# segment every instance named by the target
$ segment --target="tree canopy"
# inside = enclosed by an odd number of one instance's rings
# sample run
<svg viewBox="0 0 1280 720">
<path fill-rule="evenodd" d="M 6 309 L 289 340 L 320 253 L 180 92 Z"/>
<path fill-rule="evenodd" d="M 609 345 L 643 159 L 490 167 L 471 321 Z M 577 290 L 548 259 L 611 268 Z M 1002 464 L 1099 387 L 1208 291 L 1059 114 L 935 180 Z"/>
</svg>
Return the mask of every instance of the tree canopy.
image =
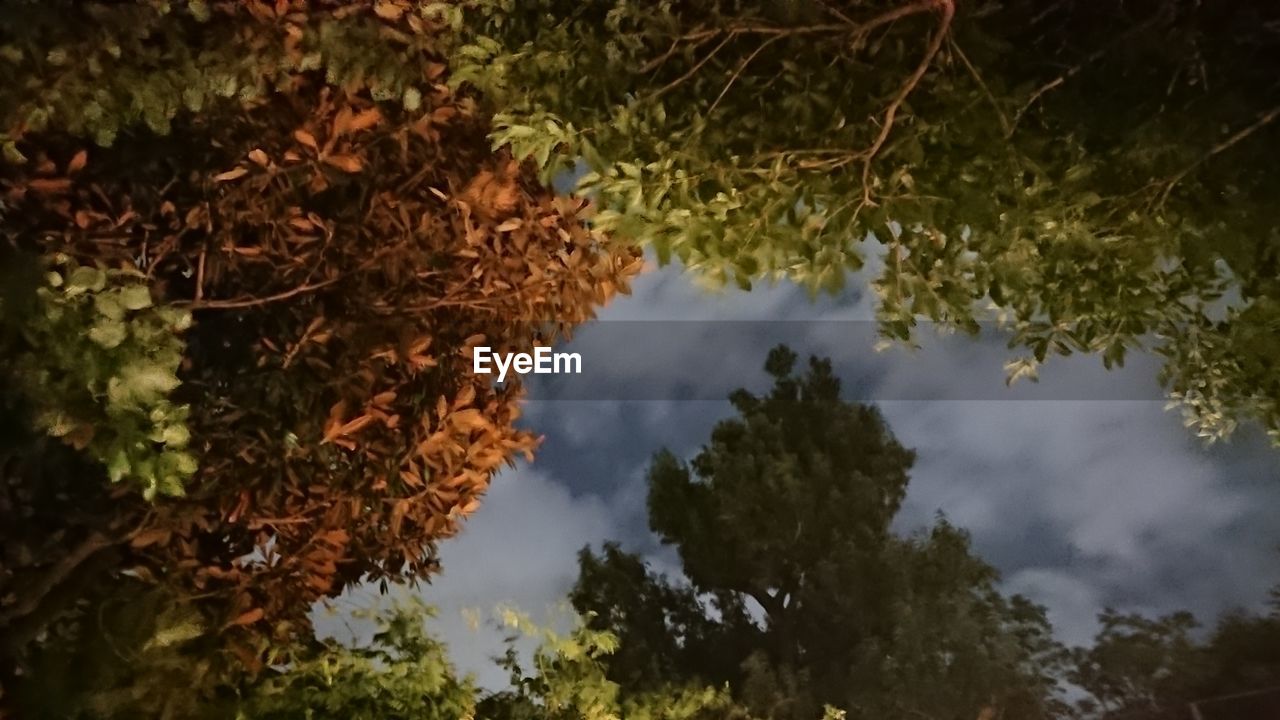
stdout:
<svg viewBox="0 0 1280 720">
<path fill-rule="evenodd" d="M 309 605 L 359 581 L 414 580 L 435 570 L 435 544 L 478 506 L 493 472 L 537 447 L 537 435 L 516 425 L 522 393 L 517 383 L 498 388 L 470 372 L 468 354 L 476 344 L 522 349 L 553 340 L 587 318 L 640 268 L 635 255 L 588 226 L 584 202 L 557 195 L 509 155 L 489 148 L 490 119 L 469 94 L 445 87 L 440 24 L 394 2 L 7 2 L 0 3 L 0 133 L 8 161 L 0 171 L 0 242 L 6 283 L 0 311 L 5 406 L 43 432 L 5 436 L 0 506 L 4 553 L 0 574 L 1 683 L 9 684 L 51 633 L 87 634 L 95 599 L 114 594 L 113 583 L 155 585 L 203 609 L 203 630 L 226 640 L 228 668 L 259 668 L 270 642 L 309 632 Z"/>
<path fill-rule="evenodd" d="M 1280 62 L 1279 9 L 1272 4 L 1153 0 L 1126 3 L 917 0 L 827 0 L 675 2 L 477 0 L 439 11 L 465 31 L 452 52 L 451 84 L 478 87 L 497 114 L 494 138 L 553 173 L 580 162 L 587 166 L 578 186 L 601 204 L 596 226 L 648 246 L 719 283 L 789 277 L 816 290 L 836 290 L 873 252 L 868 237 L 883 243 L 883 266 L 874 282 L 883 334 L 908 341 L 920 320 L 976 333 L 981 321 L 998 320 L 1011 332 L 1010 377 L 1031 376 L 1052 353 L 1097 353 L 1109 368 L 1142 346 L 1166 357 L 1162 381 L 1201 436 L 1227 436 L 1240 420 L 1256 420 L 1280 442 L 1280 377 L 1272 360 L 1280 349 L 1279 181 L 1270 160 L 1280 136 L 1280 89 L 1271 70 Z"/>
<path fill-rule="evenodd" d="M 656 455 L 649 471 L 649 516 L 652 529 L 679 552 L 687 590 L 649 572 L 639 559 L 608 545 L 601 557 L 585 550 L 580 557 L 580 576 L 571 598 L 593 627 L 618 634 L 623 649 L 607 661 L 611 678 L 633 691 L 692 681 L 730 684 L 739 700 L 757 715 L 778 718 L 810 717 L 829 704 L 856 718 L 900 717 L 975 718 L 985 709 L 1019 718 L 1054 717 L 1063 707 L 1054 690 L 1062 651 L 1053 640 L 1043 609 L 1019 597 L 1005 598 L 996 589 L 997 572 L 972 553 L 966 533 L 941 519 L 925 532 L 903 537 L 889 528 L 904 495 L 914 454 L 898 443 L 875 408 L 843 401 L 829 362 L 812 358 L 805 373 L 795 372 L 796 354 L 781 346 L 770 353 L 766 366 L 776 384 L 764 397 L 738 390 L 731 399 L 739 417 L 718 422 L 707 445 L 688 464 L 665 452 Z"/>
</svg>

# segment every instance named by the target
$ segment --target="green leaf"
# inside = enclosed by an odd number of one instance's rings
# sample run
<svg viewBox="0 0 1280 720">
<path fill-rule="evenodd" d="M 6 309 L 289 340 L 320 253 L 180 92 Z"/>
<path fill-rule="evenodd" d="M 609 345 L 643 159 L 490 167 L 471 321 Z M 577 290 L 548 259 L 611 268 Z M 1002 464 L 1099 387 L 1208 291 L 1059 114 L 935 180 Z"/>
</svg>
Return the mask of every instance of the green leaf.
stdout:
<svg viewBox="0 0 1280 720">
<path fill-rule="evenodd" d="M 149 289 L 143 285 L 131 285 L 120 290 L 120 298 L 121 302 L 126 309 L 134 311 L 143 309 L 152 306 L 152 301 Z"/>
<path fill-rule="evenodd" d="M 88 337 L 95 343 L 105 349 L 112 349 L 118 347 L 127 337 L 127 329 L 123 321 L 105 318 L 94 325 L 88 332 Z"/>
<path fill-rule="evenodd" d="M 101 291 L 106 285 L 106 273 L 99 269 L 85 266 L 75 267 L 67 279 L 66 291 L 69 296 L 89 291 Z"/>
</svg>

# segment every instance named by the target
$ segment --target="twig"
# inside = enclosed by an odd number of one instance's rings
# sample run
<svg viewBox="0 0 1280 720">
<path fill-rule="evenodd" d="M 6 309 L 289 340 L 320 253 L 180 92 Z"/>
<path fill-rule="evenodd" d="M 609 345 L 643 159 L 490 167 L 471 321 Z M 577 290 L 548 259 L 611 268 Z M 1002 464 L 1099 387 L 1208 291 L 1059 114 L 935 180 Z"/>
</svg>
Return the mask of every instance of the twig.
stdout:
<svg viewBox="0 0 1280 720">
<path fill-rule="evenodd" d="M 883 25 L 889 24 L 905 17 L 941 7 L 945 16 L 944 24 L 949 26 L 951 17 L 954 13 L 954 0 L 916 0 L 916 1 L 882 14 L 866 22 L 856 26 L 856 31 L 860 34 L 864 35 Z"/>
<path fill-rule="evenodd" d="M 1157 207 L 1162 206 L 1176 185 L 1202 164 L 1211 158 L 1229 149 L 1260 129 L 1280 118 L 1280 106 L 1276 106 L 1262 115 L 1259 119 L 1250 125 L 1238 131 L 1212 147 L 1202 156 L 1184 168 L 1166 181 L 1155 205 Z"/>
<path fill-rule="evenodd" d="M 641 74 L 646 74 L 655 70 L 663 64 L 667 60 L 676 54 L 680 47 L 681 41 L 688 38 L 681 36 L 674 39 L 670 47 L 661 55 L 651 60 L 641 67 L 638 72 Z M 710 35 L 705 38 L 699 39 L 694 46 L 695 48 L 703 43 Z"/>
<path fill-rule="evenodd" d="M 829 13 L 849 25 L 856 25 L 857 23 L 852 18 L 835 6 L 826 0 L 819 0 L 819 4 Z"/>
<path fill-rule="evenodd" d="M 655 100 L 676 87 L 693 76 L 723 48 L 729 41 L 733 39 L 734 34 L 730 33 L 704 57 L 686 72 L 679 77 L 645 98 L 646 102 Z"/>
<path fill-rule="evenodd" d="M 1008 118 L 999 105 L 996 99 L 976 68 L 970 61 L 958 44 L 953 40 L 949 45 L 982 90 L 997 115 L 1006 138 L 1011 134 L 1011 126 Z"/>
<path fill-rule="evenodd" d="M 939 51 L 948 32 L 955 12 L 954 0 L 931 0 L 927 5 L 940 8 L 942 12 L 942 18 L 928 45 L 924 56 L 913 72 L 903 84 L 885 112 L 881 130 L 875 141 L 864 153 L 862 178 L 864 202 L 869 205 L 873 204 L 870 197 L 870 176 L 872 162 L 887 140 L 892 130 L 898 110 L 921 80 Z M 900 14 L 911 6 L 906 6 L 886 15 Z"/>
<path fill-rule="evenodd" d="M 706 112 L 706 116 L 710 116 L 719 103 L 752 60 L 754 60 L 766 47 L 785 36 L 781 35 L 775 35 L 768 38 L 763 42 L 739 64 L 724 87 Z"/>
<path fill-rule="evenodd" d="M 1114 47 L 1133 35 L 1150 27 L 1162 18 L 1163 13 L 1156 13 L 1144 21 L 1117 36 L 1054 79 L 1036 89 L 1025 103 L 1015 114 L 1006 135 L 1012 136 L 1021 120 L 1028 110 L 1043 96 L 1054 89 L 1061 86 L 1069 79 L 1076 75 L 1087 66 L 1101 58 Z"/>
<path fill-rule="evenodd" d="M 194 303 L 199 304 L 203 297 L 203 284 L 205 273 L 206 249 L 202 248 L 198 260 L 197 266 L 196 285 L 194 297 Z"/>
<path fill-rule="evenodd" d="M 321 282 L 301 285 L 290 290 L 259 298 L 252 298 L 202 301 L 190 303 L 189 307 L 193 310 L 218 309 L 235 309 L 259 306 L 287 299 L 302 294 L 315 291 L 334 284 L 341 280 L 343 276 L 339 276 Z"/>
<path fill-rule="evenodd" d="M 734 36 L 750 34 L 769 35 L 777 38 L 800 35 L 843 32 L 852 30 L 855 37 L 863 36 L 878 28 L 908 16 L 941 7 L 949 18 L 954 12 L 954 0 L 915 0 L 907 4 L 876 16 L 867 21 L 860 23 L 829 7 L 842 21 L 838 23 L 824 23 L 792 27 L 768 25 L 738 25 L 725 28 L 699 29 L 676 37 L 671 47 L 661 55 L 642 66 L 641 73 L 655 69 L 677 52 L 680 41 L 696 41 L 700 44 L 723 33 L 725 37 L 713 50 L 686 73 L 649 96 L 645 100 L 656 99 L 686 80 L 699 70 Z M 752 56 L 762 50 L 763 44 Z"/>
<path fill-rule="evenodd" d="M 52 591 L 65 580 L 83 563 L 98 552 L 119 542 L 98 532 L 93 532 L 54 565 L 38 580 L 33 583 L 31 591 L 23 595 L 22 599 L 11 608 L 0 614 L 0 627 L 8 626 L 12 621 L 30 614 L 39 608 L 41 601 Z"/>
</svg>

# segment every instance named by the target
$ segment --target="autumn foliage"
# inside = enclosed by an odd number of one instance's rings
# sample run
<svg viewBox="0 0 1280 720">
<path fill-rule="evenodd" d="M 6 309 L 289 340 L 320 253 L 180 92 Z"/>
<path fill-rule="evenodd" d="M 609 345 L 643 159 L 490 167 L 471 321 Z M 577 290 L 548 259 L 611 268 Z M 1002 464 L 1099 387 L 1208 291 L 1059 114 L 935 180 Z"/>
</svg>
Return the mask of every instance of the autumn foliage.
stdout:
<svg viewBox="0 0 1280 720">
<path fill-rule="evenodd" d="M 26 161 L 2 170 L 0 232 L 9 246 L 45 259 L 62 253 L 82 265 L 137 269 L 145 274 L 156 303 L 193 312 L 175 400 L 190 406 L 191 451 L 200 463 L 182 495 L 145 503 L 133 487 L 98 485 L 110 512 L 79 519 L 69 513 L 38 556 L 24 565 L 7 561 L 0 576 L 0 596 L 37 587 L 91 541 L 118 555 L 107 575 L 122 572 L 203 600 L 246 664 L 256 664 L 267 639 L 304 629 L 310 604 L 359 580 L 418 579 L 433 570 L 435 542 L 458 532 L 460 520 L 477 508 L 495 470 L 536 449 L 537 437 L 516 424 L 522 392 L 515 383 L 502 390 L 470 374 L 469 350 L 478 343 L 521 350 L 563 335 L 627 285 L 640 263 L 631 249 L 609 246 L 587 223 L 590 209 L 541 185 L 530 170 L 488 144 L 489 121 L 470 97 L 446 89 L 447 69 L 431 45 L 441 27 L 397 2 L 307 3 L 209 3 L 210 26 L 223 33 L 234 27 L 234 55 L 266 54 L 290 61 L 264 69 L 274 89 L 259 96 L 221 99 L 195 112 L 174 108 L 167 136 L 134 126 L 101 148 L 55 122 L 37 131 L 8 116 L 8 136 Z M 307 60 L 316 37 L 341 31 L 378 38 L 396 59 L 392 81 L 372 67 L 343 79 Z M 7 508 L 34 501 L 13 464 Z M 23 617 L 0 607 L 0 630 Z M 156 23 L 196 23 L 177 11 Z"/>
</svg>

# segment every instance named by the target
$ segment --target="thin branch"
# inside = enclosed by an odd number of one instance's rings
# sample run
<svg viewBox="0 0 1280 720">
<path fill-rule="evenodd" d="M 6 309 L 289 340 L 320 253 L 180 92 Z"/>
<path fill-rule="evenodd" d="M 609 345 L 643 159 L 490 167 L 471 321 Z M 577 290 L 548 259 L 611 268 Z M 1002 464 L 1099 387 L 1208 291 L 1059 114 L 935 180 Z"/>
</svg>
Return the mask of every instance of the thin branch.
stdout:
<svg viewBox="0 0 1280 720">
<path fill-rule="evenodd" d="M 646 74 L 655 70 L 677 53 L 681 45 L 682 40 L 688 39 L 682 36 L 674 39 L 670 47 L 661 55 L 651 60 L 641 67 L 638 72 L 641 74 Z M 696 48 L 712 36 L 705 38 L 699 39 L 694 46 Z"/>
<path fill-rule="evenodd" d="M 206 249 L 202 248 L 198 260 L 196 278 L 196 284 L 194 298 L 194 303 L 199 304 L 203 298 L 203 286 L 205 274 L 206 258 Z"/>
<path fill-rule="evenodd" d="M 955 9 L 954 0 L 932 0 L 927 4 L 932 7 L 938 7 L 942 13 L 942 18 L 928 45 L 924 56 L 913 72 L 903 84 L 885 112 L 881 130 L 875 141 L 864 153 L 862 178 L 864 202 L 871 205 L 870 190 L 870 181 L 871 166 L 875 157 L 883 147 L 891 132 L 899 109 L 924 76 L 941 47 L 953 21 Z M 901 13 L 908 6 L 895 11 Z"/>
<path fill-rule="evenodd" d="M 857 25 L 856 21 L 826 0 L 819 0 L 819 4 L 828 12 L 848 25 Z"/>
<path fill-rule="evenodd" d="M 754 60 L 764 49 L 784 36 L 780 35 L 775 35 L 768 38 L 763 42 L 749 55 L 740 63 L 733 73 L 724 87 L 706 112 L 706 116 L 710 116 L 715 109 L 752 60 Z"/>
<path fill-rule="evenodd" d="M 954 13 L 954 0 L 916 0 L 916 1 L 882 14 L 854 28 L 857 33 L 864 35 L 880 27 L 891 23 L 908 16 L 932 10 L 936 8 L 942 8 L 945 16 L 944 24 L 949 26 L 951 17 Z"/>
<path fill-rule="evenodd" d="M 949 45 L 982 90 L 997 115 L 1004 133 L 1007 138 L 1012 131 L 1009 119 L 1000 107 L 996 99 L 976 68 L 970 61 L 958 44 L 953 40 Z"/>
<path fill-rule="evenodd" d="M 1165 187 L 1160 194 L 1156 203 L 1157 207 L 1163 205 L 1174 188 L 1179 183 L 1198 167 L 1213 157 L 1229 149 L 1264 127 L 1270 124 L 1280 117 L 1280 106 L 1276 106 L 1265 113 L 1255 122 L 1231 135 L 1211 148 L 1202 156 L 1182 169 L 1164 183 Z"/>
<path fill-rule="evenodd" d="M 1087 66 L 1101 58 L 1113 48 L 1134 35 L 1149 28 L 1164 17 L 1162 12 L 1153 15 L 1146 20 L 1118 35 L 1057 77 L 1036 89 L 1025 103 L 1015 114 L 1006 135 L 1011 136 L 1016 130 L 1023 116 L 1036 104 L 1039 99 L 1049 92 L 1059 87 L 1083 70 Z"/>
<path fill-rule="evenodd" d="M 876 29 L 905 17 L 941 7 L 949 18 L 954 12 L 954 0 L 914 0 L 914 1 L 860 23 L 853 21 L 847 16 L 829 7 L 843 22 L 798 26 L 750 25 L 738 25 L 725 28 L 699 29 L 677 37 L 669 49 L 640 68 L 642 73 L 655 69 L 677 52 L 680 41 L 695 41 L 699 44 L 721 34 L 726 35 L 719 44 L 682 76 L 645 98 L 646 101 L 656 99 L 693 76 L 730 40 L 739 35 L 755 34 L 773 36 L 766 44 L 778 38 L 801 35 L 846 32 L 852 31 L 854 38 L 863 37 Z M 730 80 L 730 86 L 750 59 L 749 57 Z M 765 45 L 761 45 L 750 57 L 757 55 Z"/>
<path fill-rule="evenodd" d="M 220 300 L 212 300 L 189 303 L 189 308 L 193 310 L 218 309 L 236 309 L 254 307 L 292 298 L 298 295 L 315 291 L 334 284 L 342 280 L 342 275 L 320 282 L 301 285 L 290 290 L 259 298 L 251 298 Z"/>
<path fill-rule="evenodd" d="M 96 553 L 119 542 L 99 532 L 93 532 L 54 565 L 36 581 L 32 583 L 30 591 L 23 594 L 18 603 L 0 615 L 0 627 L 8 626 L 16 619 L 22 618 L 34 612 L 47 595 L 63 582 L 82 564 Z"/>
<path fill-rule="evenodd" d="M 676 87 L 690 78 L 694 75 L 716 55 L 729 41 L 733 39 L 734 34 L 730 33 L 704 57 L 686 72 L 679 77 L 645 98 L 646 102 L 655 100 Z"/>
</svg>

